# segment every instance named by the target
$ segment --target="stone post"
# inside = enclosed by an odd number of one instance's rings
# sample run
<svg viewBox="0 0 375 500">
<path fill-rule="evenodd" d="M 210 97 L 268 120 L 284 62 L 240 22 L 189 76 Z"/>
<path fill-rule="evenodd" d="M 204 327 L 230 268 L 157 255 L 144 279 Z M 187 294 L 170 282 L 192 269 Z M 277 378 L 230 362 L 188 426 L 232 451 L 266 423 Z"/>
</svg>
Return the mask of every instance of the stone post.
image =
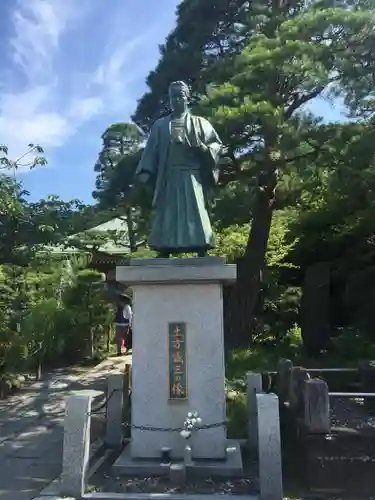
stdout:
<svg viewBox="0 0 375 500">
<path fill-rule="evenodd" d="M 294 411 L 295 415 L 302 416 L 304 411 L 304 385 L 307 380 L 310 380 L 310 376 L 306 369 L 302 367 L 293 367 L 291 373 L 291 378 L 289 396 L 290 407 Z"/>
<path fill-rule="evenodd" d="M 359 372 L 362 392 L 375 393 L 375 361 L 363 361 L 359 363 Z M 366 408 L 373 414 L 375 413 L 375 397 L 371 398 L 366 398 L 365 401 Z"/>
<path fill-rule="evenodd" d="M 289 401 L 289 393 L 291 381 L 291 376 L 293 365 L 292 361 L 288 359 L 280 359 L 277 364 L 277 369 L 276 392 L 281 403 Z"/>
<path fill-rule="evenodd" d="M 257 409 L 256 394 L 261 393 L 262 391 L 262 377 L 261 373 L 249 372 L 246 374 L 247 386 L 247 429 L 248 447 L 249 453 L 253 456 L 257 456 L 258 442 L 257 417 Z"/>
<path fill-rule="evenodd" d="M 131 379 L 131 365 L 126 365 L 123 378 L 123 402 L 122 421 L 124 425 L 130 423 L 130 395 L 131 385 L 130 387 Z M 122 434 L 124 438 L 130 438 L 130 428 L 126 425 L 125 425 L 123 429 L 123 434 Z"/>
<path fill-rule="evenodd" d="M 64 423 L 63 458 L 62 465 L 62 470 L 60 486 L 62 495 L 70 496 L 81 498 L 85 492 L 86 482 L 89 464 L 91 415 L 92 396 L 85 396 L 74 395 L 66 397 L 66 405 Z"/>
<path fill-rule="evenodd" d="M 304 423 L 309 433 L 316 434 L 324 434 L 330 432 L 330 415 L 329 400 L 328 385 L 324 380 L 318 379 L 311 379 L 304 382 Z"/>
<path fill-rule="evenodd" d="M 258 445 L 260 496 L 260 500 L 283 500 L 282 472 L 282 465 L 279 416 L 279 404 L 278 397 L 274 394 L 256 394 L 256 398 L 258 418 Z"/>
<path fill-rule="evenodd" d="M 121 448 L 123 437 L 123 416 L 124 384 L 124 374 L 115 374 L 108 377 L 108 381 L 107 396 L 108 400 L 107 404 L 106 427 L 105 444 L 111 448 Z"/>
</svg>

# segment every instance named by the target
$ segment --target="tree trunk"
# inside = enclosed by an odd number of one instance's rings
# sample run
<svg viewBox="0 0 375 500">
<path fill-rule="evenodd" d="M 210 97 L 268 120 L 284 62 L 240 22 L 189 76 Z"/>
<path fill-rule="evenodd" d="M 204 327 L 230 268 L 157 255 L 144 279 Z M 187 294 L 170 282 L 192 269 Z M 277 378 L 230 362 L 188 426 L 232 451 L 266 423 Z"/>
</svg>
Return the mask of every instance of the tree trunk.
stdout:
<svg viewBox="0 0 375 500">
<path fill-rule="evenodd" d="M 238 265 L 238 298 L 241 305 L 239 313 L 240 317 L 239 334 L 244 339 L 249 339 L 245 342 L 250 344 L 252 337 L 252 329 L 254 325 L 254 319 L 255 309 L 262 283 L 266 252 L 273 214 L 272 201 L 262 193 L 257 199 L 255 203 L 252 225 L 244 258 Z"/>
<path fill-rule="evenodd" d="M 89 332 L 90 338 L 90 358 L 94 358 L 95 353 L 94 338 L 94 330 L 95 330 L 93 326 L 90 326 Z"/>
<path fill-rule="evenodd" d="M 110 352 L 110 348 L 111 332 L 111 328 L 108 324 L 107 329 L 107 352 L 108 356 Z"/>
<path fill-rule="evenodd" d="M 38 356 L 36 359 L 35 375 L 36 381 L 40 381 L 42 377 L 42 365 L 41 361 Z"/>
<path fill-rule="evenodd" d="M 259 179 L 258 191 L 254 202 L 251 228 L 244 257 L 238 266 L 238 278 L 237 289 L 239 305 L 238 321 L 239 319 L 238 332 L 242 344 L 250 345 L 252 341 L 252 337 L 255 311 L 262 284 L 265 259 L 270 231 L 275 200 L 275 191 L 277 183 L 279 162 L 279 158 L 274 156 L 276 149 L 277 140 L 273 139 L 272 141 L 268 141 L 271 146 L 267 146 L 267 140 L 265 150 L 265 166 Z"/>
</svg>

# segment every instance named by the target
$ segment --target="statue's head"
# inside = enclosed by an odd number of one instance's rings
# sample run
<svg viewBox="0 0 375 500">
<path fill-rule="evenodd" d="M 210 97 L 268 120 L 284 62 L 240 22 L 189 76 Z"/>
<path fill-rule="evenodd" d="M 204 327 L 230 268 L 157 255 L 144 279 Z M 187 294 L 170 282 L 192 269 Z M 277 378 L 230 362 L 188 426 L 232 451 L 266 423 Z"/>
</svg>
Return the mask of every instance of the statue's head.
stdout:
<svg viewBox="0 0 375 500">
<path fill-rule="evenodd" d="M 190 97 L 190 92 L 189 88 L 185 82 L 181 81 L 175 81 L 170 84 L 169 89 L 169 93 L 170 105 L 173 111 L 178 112 L 182 112 L 186 110 L 188 106 L 188 102 Z"/>
</svg>

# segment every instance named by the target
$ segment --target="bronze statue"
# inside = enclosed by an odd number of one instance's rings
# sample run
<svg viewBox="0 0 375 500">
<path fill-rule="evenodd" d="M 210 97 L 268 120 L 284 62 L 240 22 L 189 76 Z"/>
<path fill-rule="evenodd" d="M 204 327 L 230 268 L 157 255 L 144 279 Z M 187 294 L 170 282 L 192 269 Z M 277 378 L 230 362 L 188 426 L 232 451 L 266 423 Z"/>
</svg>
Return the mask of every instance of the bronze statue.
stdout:
<svg viewBox="0 0 375 500">
<path fill-rule="evenodd" d="M 218 181 L 218 162 L 225 149 L 213 126 L 204 118 L 192 115 L 189 110 L 188 103 L 190 95 L 188 86 L 182 80 L 170 83 L 169 94 L 172 114 L 159 119 L 153 124 L 149 138 L 136 172 L 142 182 L 154 181 L 153 205 L 155 209 L 155 216 L 149 239 L 149 247 L 158 251 L 160 257 L 168 257 L 172 254 L 191 252 L 197 252 L 199 256 L 204 256 L 214 245 L 213 233 L 208 213 L 208 202 L 213 189 Z"/>
</svg>

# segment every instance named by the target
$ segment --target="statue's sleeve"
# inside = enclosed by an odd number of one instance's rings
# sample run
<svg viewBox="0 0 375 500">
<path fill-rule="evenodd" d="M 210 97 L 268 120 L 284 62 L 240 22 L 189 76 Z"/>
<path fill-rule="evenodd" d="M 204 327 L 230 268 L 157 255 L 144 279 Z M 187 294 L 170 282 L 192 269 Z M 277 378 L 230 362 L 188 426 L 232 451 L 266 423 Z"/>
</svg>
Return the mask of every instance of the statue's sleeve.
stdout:
<svg viewBox="0 0 375 500">
<path fill-rule="evenodd" d="M 200 130 L 200 135 L 201 141 L 208 149 L 205 155 L 208 165 L 212 173 L 212 180 L 215 185 L 218 180 L 219 174 L 218 165 L 223 144 L 217 133 L 214 128 L 208 120 L 202 118 L 199 120 Z"/>
<path fill-rule="evenodd" d="M 159 129 L 158 124 L 159 123 L 155 122 L 151 129 L 150 134 L 138 165 L 136 171 L 136 175 L 143 173 L 147 173 L 153 176 L 157 177 L 157 172 L 159 160 Z"/>
</svg>

